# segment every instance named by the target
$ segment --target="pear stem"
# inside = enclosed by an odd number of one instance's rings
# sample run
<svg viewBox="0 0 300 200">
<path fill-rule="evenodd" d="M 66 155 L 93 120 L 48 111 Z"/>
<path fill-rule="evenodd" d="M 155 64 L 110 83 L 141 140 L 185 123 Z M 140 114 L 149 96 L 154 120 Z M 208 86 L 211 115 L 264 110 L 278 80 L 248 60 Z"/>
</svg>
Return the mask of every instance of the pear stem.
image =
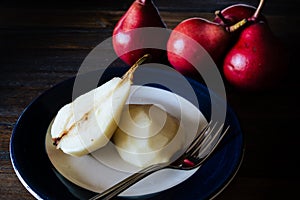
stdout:
<svg viewBox="0 0 300 200">
<path fill-rule="evenodd" d="M 138 59 L 135 64 L 131 66 L 129 70 L 122 76 L 122 79 L 127 79 L 128 77 L 131 81 L 133 77 L 133 74 L 138 67 L 145 61 L 152 56 L 149 54 L 145 54 L 145 55 Z"/>
<path fill-rule="evenodd" d="M 248 18 L 249 19 L 244 19 L 231 26 L 227 27 L 227 31 L 232 32 L 236 31 L 238 29 L 242 26 L 243 26 L 250 21 L 256 21 L 258 19 L 258 15 L 259 16 L 261 11 L 264 4 L 264 0 L 260 0 L 260 2 L 255 12 L 252 17 Z"/>
<path fill-rule="evenodd" d="M 242 19 L 242 20 L 233 25 L 232 25 L 228 27 L 227 26 L 227 31 L 230 32 L 230 33 L 235 31 L 246 24 L 248 21 L 247 19 Z"/>
<path fill-rule="evenodd" d="M 147 2 L 147 0 L 137 0 L 137 2 L 143 5 L 145 5 Z"/>
<path fill-rule="evenodd" d="M 225 18 L 222 14 L 220 10 L 216 10 L 218 11 L 215 11 L 215 15 L 221 19 L 221 20 L 224 24 L 228 24 L 229 22 L 229 20 Z"/>
<path fill-rule="evenodd" d="M 262 8 L 264 4 L 264 0 L 260 0 L 260 2 L 255 12 L 251 18 L 248 20 L 255 21 L 257 19 L 261 12 Z"/>
</svg>

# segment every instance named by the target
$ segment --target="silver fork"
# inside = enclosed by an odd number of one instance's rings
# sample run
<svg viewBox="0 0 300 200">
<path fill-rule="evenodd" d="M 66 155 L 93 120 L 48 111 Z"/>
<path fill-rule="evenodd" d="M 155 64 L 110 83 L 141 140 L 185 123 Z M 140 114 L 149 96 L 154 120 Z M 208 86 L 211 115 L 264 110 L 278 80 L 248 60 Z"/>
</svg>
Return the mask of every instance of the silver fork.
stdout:
<svg viewBox="0 0 300 200">
<path fill-rule="evenodd" d="M 224 124 L 220 125 L 219 128 L 216 128 L 217 124 L 216 122 L 211 128 L 212 122 L 209 122 L 202 130 L 194 139 L 190 145 L 181 156 L 172 162 L 168 162 L 151 165 L 133 174 L 110 188 L 99 194 L 89 199 L 90 200 L 103 199 L 107 200 L 112 198 L 116 196 L 128 188 L 142 179 L 155 172 L 162 169 L 168 168 L 182 170 L 189 170 L 194 169 L 200 166 L 205 161 L 210 157 L 220 142 L 224 137 L 229 128 L 229 126 L 221 133 L 222 129 L 223 131 Z M 208 149 L 210 151 L 207 153 Z"/>
</svg>

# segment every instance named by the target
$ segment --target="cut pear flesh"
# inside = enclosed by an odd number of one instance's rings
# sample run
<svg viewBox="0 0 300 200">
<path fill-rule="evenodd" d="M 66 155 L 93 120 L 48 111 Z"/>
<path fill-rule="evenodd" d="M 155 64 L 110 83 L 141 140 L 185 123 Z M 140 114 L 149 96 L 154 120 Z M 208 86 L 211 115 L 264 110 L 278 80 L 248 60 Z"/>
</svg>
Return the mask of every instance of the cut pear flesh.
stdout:
<svg viewBox="0 0 300 200">
<path fill-rule="evenodd" d="M 129 94 L 132 81 L 133 74 L 138 65 L 144 61 L 149 56 L 147 55 L 138 60 L 136 64 L 132 66 L 126 74 L 121 78 L 116 77 L 102 85 L 78 97 L 72 102 L 64 106 L 58 111 L 51 128 L 51 137 L 58 150 L 60 148 L 65 153 L 74 156 L 81 156 L 92 152 L 106 145 L 110 140 L 118 125 L 122 111 Z"/>
<path fill-rule="evenodd" d="M 51 135 L 58 148 L 60 148 L 65 153 L 76 156 L 81 156 L 94 151 L 106 145 L 113 133 L 116 129 L 120 116 L 123 107 L 129 94 L 130 86 L 130 82 L 126 81 L 121 84 L 122 80 L 121 78 L 114 78 L 102 86 L 80 96 L 71 103 L 64 106 L 58 113 L 53 123 L 51 130 Z M 98 96 L 102 97 L 97 99 Z"/>
<path fill-rule="evenodd" d="M 180 126 L 179 120 L 172 116 L 168 113 L 155 105 L 135 105 L 131 104 L 125 106 L 121 118 L 120 125 L 114 134 L 112 139 L 121 158 L 131 164 L 140 167 L 145 167 L 155 163 L 168 162 L 175 153 L 183 148 L 184 142 L 184 134 Z"/>
</svg>

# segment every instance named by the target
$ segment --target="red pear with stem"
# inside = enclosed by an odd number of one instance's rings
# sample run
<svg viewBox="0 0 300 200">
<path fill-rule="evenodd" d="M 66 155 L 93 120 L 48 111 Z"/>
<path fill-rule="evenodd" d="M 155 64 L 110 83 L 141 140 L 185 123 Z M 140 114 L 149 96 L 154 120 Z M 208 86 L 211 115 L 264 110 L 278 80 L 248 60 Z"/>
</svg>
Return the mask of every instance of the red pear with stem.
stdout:
<svg viewBox="0 0 300 200">
<path fill-rule="evenodd" d="M 262 90 L 274 86 L 281 79 L 287 68 L 288 61 L 287 57 L 287 53 L 279 40 L 274 35 L 266 22 L 258 20 L 259 13 L 265 0 L 261 0 L 260 5 L 255 13 L 248 19 L 249 23 L 247 27 L 243 29 L 236 43 L 227 54 L 224 60 L 223 69 L 226 79 L 233 85 L 239 88 L 250 90 Z"/>
<path fill-rule="evenodd" d="M 243 19 L 248 19 L 252 17 L 255 12 L 256 12 L 257 8 L 253 6 L 245 4 L 236 4 L 229 6 L 224 9 L 220 11 L 219 10 L 215 12 L 216 16 L 214 20 L 214 22 L 225 25 L 231 25 L 240 21 Z M 265 17 L 260 13 L 257 20 L 265 21 L 266 22 L 267 21 Z"/>
<path fill-rule="evenodd" d="M 171 64 L 175 69 L 183 74 L 191 76 L 196 73 L 196 70 L 191 62 L 198 64 L 202 62 L 204 58 L 203 47 L 217 64 L 222 60 L 222 59 L 232 39 L 233 34 L 231 33 L 242 27 L 247 20 L 243 20 L 233 25 L 228 26 L 213 22 L 202 18 L 194 17 L 185 20 L 178 24 L 172 32 L 169 38 L 167 45 L 167 51 L 168 59 Z"/>
<path fill-rule="evenodd" d="M 154 60 L 162 55 L 162 51 L 153 49 L 141 48 L 136 48 L 142 46 L 148 38 L 144 35 L 142 31 L 133 31 L 139 28 L 150 27 L 158 27 L 165 28 L 166 26 L 161 17 L 157 8 L 151 0 L 135 0 L 127 11 L 121 18 L 116 25 L 113 32 L 113 47 L 117 55 L 125 62 L 129 65 L 133 65 L 139 58 L 146 54 L 151 54 L 151 56 Z M 155 40 L 152 37 L 151 40 Z"/>
</svg>

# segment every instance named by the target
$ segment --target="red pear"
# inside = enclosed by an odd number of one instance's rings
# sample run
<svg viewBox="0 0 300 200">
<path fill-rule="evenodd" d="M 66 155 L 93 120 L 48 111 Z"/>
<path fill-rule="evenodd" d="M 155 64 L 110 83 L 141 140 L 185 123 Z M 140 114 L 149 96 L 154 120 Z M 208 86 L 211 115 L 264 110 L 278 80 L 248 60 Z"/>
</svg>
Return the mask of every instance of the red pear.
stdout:
<svg viewBox="0 0 300 200">
<path fill-rule="evenodd" d="M 113 33 L 113 46 L 116 53 L 121 59 L 129 65 L 133 65 L 136 61 L 146 53 L 151 54 L 153 59 L 161 55 L 162 51 L 153 49 L 139 48 L 138 50 L 134 50 L 138 46 L 142 46 L 145 39 L 141 32 L 132 31 L 138 28 L 149 27 L 160 27 L 165 28 L 166 26 L 162 20 L 158 10 L 151 0 L 135 0 L 127 11 L 118 22 L 115 27 Z"/>
<path fill-rule="evenodd" d="M 245 4 L 234 4 L 236 5 L 232 5 L 226 8 L 221 11 L 216 11 L 216 15 L 217 15 L 214 20 L 214 22 L 225 25 L 231 25 L 236 23 L 242 20 L 243 19 L 247 19 L 251 18 L 254 14 L 257 8 L 253 6 Z M 259 21 L 266 21 L 265 17 L 261 14 L 260 14 L 258 18 Z"/>
<path fill-rule="evenodd" d="M 286 71 L 288 62 L 287 53 L 278 38 L 276 38 L 266 22 L 260 20 L 260 13 L 265 0 L 260 0 L 260 4 L 255 12 L 251 17 L 247 19 L 248 25 L 242 30 L 236 43 L 227 54 L 224 60 L 223 69 L 224 75 L 229 82 L 236 87 L 251 90 L 262 90 L 274 86 L 282 78 Z"/>
<path fill-rule="evenodd" d="M 275 37 L 266 23 L 260 21 L 252 24 L 245 28 L 241 33 L 237 42 L 228 53 L 225 58 L 223 68 L 226 79 L 233 85 L 239 88 L 254 90 L 262 90 L 274 86 L 278 82 L 285 72 L 287 68 L 287 54 L 279 40 Z"/>
<path fill-rule="evenodd" d="M 191 62 L 198 64 L 202 62 L 204 56 L 203 49 L 204 48 L 216 63 L 219 63 L 223 57 L 229 45 L 232 38 L 231 32 L 233 31 L 243 24 L 244 21 L 237 23 L 240 25 L 234 25 L 229 27 L 201 18 L 194 17 L 194 18 L 187 19 L 178 24 L 172 32 L 169 38 L 167 45 L 167 53 L 169 61 L 175 69 L 183 74 L 188 75 L 192 75 L 195 73 L 195 69 Z"/>
</svg>

